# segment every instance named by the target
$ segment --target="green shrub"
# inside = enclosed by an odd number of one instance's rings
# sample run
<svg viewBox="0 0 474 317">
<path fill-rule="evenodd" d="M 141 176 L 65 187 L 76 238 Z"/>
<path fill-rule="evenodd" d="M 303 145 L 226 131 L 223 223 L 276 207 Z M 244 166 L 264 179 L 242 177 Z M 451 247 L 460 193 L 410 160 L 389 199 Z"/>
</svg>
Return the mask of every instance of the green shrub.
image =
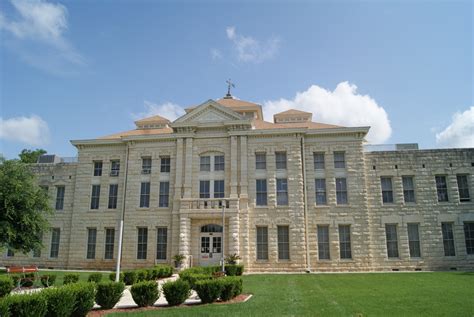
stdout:
<svg viewBox="0 0 474 317">
<path fill-rule="evenodd" d="M 67 317 L 71 316 L 74 309 L 75 299 L 75 295 L 69 287 L 65 286 L 61 287 L 44 289 L 41 293 L 46 299 L 47 305 L 47 311 L 46 316 L 51 317 Z"/>
<path fill-rule="evenodd" d="M 240 276 L 242 275 L 244 270 L 244 266 L 242 265 L 234 265 L 228 264 L 230 265 L 225 265 L 225 267 L 226 275 L 231 276 Z"/>
<path fill-rule="evenodd" d="M 109 280 L 114 281 L 115 281 L 116 277 L 116 272 L 113 272 L 109 274 Z M 119 279 L 119 281 L 123 282 L 124 280 L 124 272 L 120 272 Z"/>
<path fill-rule="evenodd" d="M 212 279 L 210 280 L 205 280 L 197 281 L 195 287 L 195 289 L 202 303 L 211 303 L 216 301 L 219 297 L 221 293 L 222 285 L 220 281 L 220 279 Z"/>
<path fill-rule="evenodd" d="M 68 273 L 64 275 L 63 282 L 64 285 L 73 283 L 77 283 L 79 280 L 79 274 L 77 273 Z"/>
<path fill-rule="evenodd" d="M 172 306 L 180 305 L 190 296 L 191 292 L 189 284 L 185 280 L 179 279 L 173 282 L 168 282 L 163 285 L 163 292 L 166 299 L 169 305 Z"/>
<path fill-rule="evenodd" d="M 0 297 L 2 297 L 8 295 L 14 287 L 14 284 L 12 279 L 8 276 L 0 276 Z"/>
<path fill-rule="evenodd" d="M 212 279 L 212 276 L 205 274 L 201 274 L 189 273 L 191 274 L 186 274 L 183 276 L 180 275 L 180 278 L 187 282 L 193 290 L 194 288 L 195 290 L 196 283 L 199 281 Z"/>
<path fill-rule="evenodd" d="M 54 285 L 57 276 L 53 274 L 45 274 L 40 277 L 41 284 L 45 287 L 48 287 Z"/>
<path fill-rule="evenodd" d="M 164 278 L 172 276 L 173 272 L 173 268 L 171 266 L 167 265 L 157 265 L 159 266 L 155 266 L 154 270 L 159 269 L 159 273 L 158 278 Z"/>
<path fill-rule="evenodd" d="M 120 299 L 124 290 L 125 286 L 123 282 L 116 282 L 108 281 L 106 282 L 101 282 L 97 284 L 97 288 L 96 299 L 97 304 L 100 305 L 102 309 L 110 309 L 114 307 Z"/>
<path fill-rule="evenodd" d="M 143 281 L 137 283 L 132 286 L 130 290 L 132 297 L 135 302 L 139 307 L 152 306 L 158 299 L 160 294 L 157 283 L 154 281 Z"/>
<path fill-rule="evenodd" d="M 102 273 L 91 273 L 88 277 L 88 282 L 92 282 L 99 283 L 102 279 Z"/>
<path fill-rule="evenodd" d="M 9 310 L 10 316 L 17 317 L 45 317 L 47 310 L 47 303 L 46 299 L 44 295 L 40 293 L 34 293 L 30 294 L 25 294 L 11 295 L 6 298 L 7 303 Z"/>
<path fill-rule="evenodd" d="M 0 316 L 3 317 L 10 317 L 9 308 L 7 298 L 0 298 Z"/>
<path fill-rule="evenodd" d="M 242 279 L 237 277 L 229 276 L 230 277 L 225 277 L 219 280 L 221 284 L 221 288 L 222 287 L 220 296 L 221 300 L 226 301 L 230 300 L 238 295 L 242 292 Z"/>
<path fill-rule="evenodd" d="M 85 317 L 88 313 L 93 307 L 95 302 L 95 286 L 91 283 L 81 282 L 70 284 L 67 287 L 73 292 L 74 296 L 74 308 L 73 312 L 71 316 L 78 317 Z"/>
<path fill-rule="evenodd" d="M 148 270 L 146 269 L 140 269 L 135 271 L 136 273 L 136 281 L 138 282 L 147 281 L 148 279 Z"/>
<path fill-rule="evenodd" d="M 136 271 L 125 271 L 124 274 L 123 283 L 124 281 L 125 285 L 133 285 L 137 280 L 137 276 Z"/>
</svg>

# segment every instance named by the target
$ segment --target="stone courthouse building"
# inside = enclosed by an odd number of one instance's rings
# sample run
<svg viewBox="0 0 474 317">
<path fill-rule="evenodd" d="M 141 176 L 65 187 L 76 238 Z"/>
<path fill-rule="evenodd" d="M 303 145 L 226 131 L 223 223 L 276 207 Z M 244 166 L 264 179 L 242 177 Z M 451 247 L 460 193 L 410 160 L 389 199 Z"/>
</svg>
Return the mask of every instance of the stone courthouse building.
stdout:
<svg viewBox="0 0 474 317">
<path fill-rule="evenodd" d="M 38 175 L 40 184 L 49 193 L 55 213 L 50 219 L 51 230 L 43 235 L 44 248 L 27 255 L 7 251 L 2 260 L 4 264 L 36 264 L 44 267 L 98 269 L 113 269 L 117 262 L 121 218 L 123 222 L 122 268 L 150 267 L 156 263 L 173 263 L 173 255 L 186 255 L 186 266 L 218 264 L 223 255 L 238 254 L 247 271 L 365 271 L 474 269 L 474 149 L 417 150 L 416 145 L 400 145 L 384 151 L 368 149 L 364 140 L 370 127 L 346 127 L 314 122 L 311 113 L 291 110 L 276 114 L 273 122 L 264 122 L 261 105 L 236 99 L 229 94 L 222 99 L 208 101 L 186 110 L 186 114 L 172 122 L 158 115 L 136 121 L 136 129 L 90 140 L 71 141 L 78 151 L 77 161 L 66 163 L 55 157 L 43 157 L 33 168 Z"/>
</svg>

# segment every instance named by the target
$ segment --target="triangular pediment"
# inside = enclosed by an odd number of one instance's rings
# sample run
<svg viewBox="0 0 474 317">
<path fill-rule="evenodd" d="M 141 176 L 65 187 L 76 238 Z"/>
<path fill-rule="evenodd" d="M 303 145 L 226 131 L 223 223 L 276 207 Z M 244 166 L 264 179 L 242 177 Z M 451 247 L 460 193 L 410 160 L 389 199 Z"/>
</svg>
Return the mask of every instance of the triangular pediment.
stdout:
<svg viewBox="0 0 474 317">
<path fill-rule="evenodd" d="M 188 123 L 191 124 L 198 124 L 215 123 L 240 120 L 246 120 L 243 116 L 236 112 L 228 108 L 223 106 L 212 100 L 209 100 L 196 107 L 192 110 L 186 114 L 175 120 L 173 123 L 178 124 Z"/>
</svg>

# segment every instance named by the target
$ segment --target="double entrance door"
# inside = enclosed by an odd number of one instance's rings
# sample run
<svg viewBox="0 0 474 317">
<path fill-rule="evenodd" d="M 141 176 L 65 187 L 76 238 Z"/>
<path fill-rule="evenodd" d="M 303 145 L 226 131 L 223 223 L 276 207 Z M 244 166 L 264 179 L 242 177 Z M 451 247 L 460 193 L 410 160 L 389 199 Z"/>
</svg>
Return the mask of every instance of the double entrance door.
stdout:
<svg viewBox="0 0 474 317">
<path fill-rule="evenodd" d="M 209 232 L 205 233 L 201 232 L 200 251 L 200 265 L 204 266 L 217 265 L 220 263 L 222 256 L 222 232 Z"/>
</svg>

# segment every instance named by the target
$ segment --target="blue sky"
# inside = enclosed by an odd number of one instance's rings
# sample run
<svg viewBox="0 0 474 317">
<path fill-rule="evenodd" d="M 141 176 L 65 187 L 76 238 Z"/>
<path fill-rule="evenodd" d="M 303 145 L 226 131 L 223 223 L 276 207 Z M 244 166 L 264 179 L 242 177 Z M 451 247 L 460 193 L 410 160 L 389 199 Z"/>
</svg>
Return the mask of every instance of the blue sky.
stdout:
<svg viewBox="0 0 474 317">
<path fill-rule="evenodd" d="M 418 142 L 422 148 L 453 147 L 474 147 L 473 20 L 473 5 L 471 1 L 409 1 L 263 2 L 253 2 L 89 1 L 46 1 L 6 0 L 0 2 L 1 59 L 0 96 L 1 109 L 0 152 L 11 159 L 24 148 L 42 148 L 62 156 L 74 156 L 76 151 L 68 140 L 93 138 L 134 128 L 133 121 L 137 118 L 157 113 L 173 119 L 186 107 L 222 97 L 226 91 L 225 79 L 231 78 L 236 85 L 233 93 L 239 98 L 262 104 L 267 115 L 293 107 L 314 112 L 313 121 L 349 125 L 373 125 L 369 141 L 377 143 L 395 143 Z"/>
</svg>

